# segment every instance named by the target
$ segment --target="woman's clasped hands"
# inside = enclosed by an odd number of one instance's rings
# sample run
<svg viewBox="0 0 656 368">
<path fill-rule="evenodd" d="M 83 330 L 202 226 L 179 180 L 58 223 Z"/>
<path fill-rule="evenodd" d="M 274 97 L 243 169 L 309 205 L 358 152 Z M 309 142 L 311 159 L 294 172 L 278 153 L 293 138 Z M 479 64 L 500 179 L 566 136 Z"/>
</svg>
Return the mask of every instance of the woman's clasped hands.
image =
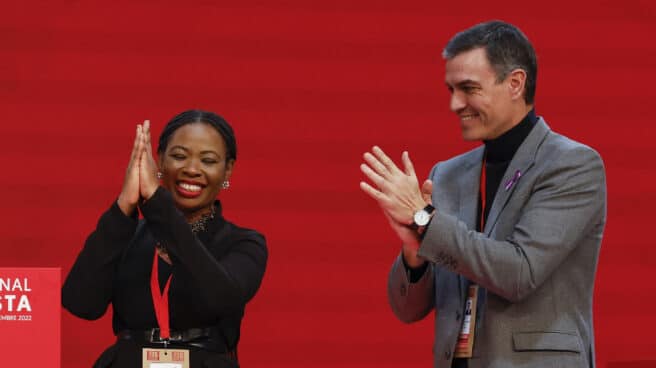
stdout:
<svg viewBox="0 0 656 368">
<path fill-rule="evenodd" d="M 145 120 L 142 124 L 138 124 L 136 128 L 136 134 L 122 189 L 117 202 L 119 207 L 124 214 L 129 216 L 133 214 L 140 201 L 148 200 L 155 192 L 160 184 L 157 176 L 158 168 L 152 154 L 150 120 Z"/>
</svg>

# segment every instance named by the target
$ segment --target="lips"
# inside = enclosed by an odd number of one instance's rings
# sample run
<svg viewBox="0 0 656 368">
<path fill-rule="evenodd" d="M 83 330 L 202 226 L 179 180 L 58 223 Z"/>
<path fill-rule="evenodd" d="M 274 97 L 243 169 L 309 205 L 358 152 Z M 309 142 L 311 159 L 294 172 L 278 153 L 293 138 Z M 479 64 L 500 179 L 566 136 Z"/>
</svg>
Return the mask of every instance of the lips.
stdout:
<svg viewBox="0 0 656 368">
<path fill-rule="evenodd" d="M 464 115 L 460 115 L 461 122 L 462 121 L 467 121 L 475 118 L 478 117 L 478 114 L 462 114 Z"/>
<path fill-rule="evenodd" d="M 195 198 L 201 195 L 205 185 L 196 182 L 186 181 L 178 181 L 175 188 L 177 193 L 181 196 L 187 198 Z"/>
</svg>

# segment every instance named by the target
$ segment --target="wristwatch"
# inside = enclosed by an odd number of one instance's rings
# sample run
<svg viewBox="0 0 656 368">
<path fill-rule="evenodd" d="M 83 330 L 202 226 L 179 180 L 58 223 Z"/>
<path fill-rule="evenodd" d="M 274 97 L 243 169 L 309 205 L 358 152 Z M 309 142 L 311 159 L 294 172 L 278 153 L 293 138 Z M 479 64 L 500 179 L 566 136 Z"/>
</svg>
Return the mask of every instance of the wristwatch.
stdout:
<svg viewBox="0 0 656 368">
<path fill-rule="evenodd" d="M 423 227 L 425 227 L 429 222 L 435 209 L 430 203 L 427 206 L 420 210 L 414 213 L 412 227 L 421 231 Z"/>
</svg>

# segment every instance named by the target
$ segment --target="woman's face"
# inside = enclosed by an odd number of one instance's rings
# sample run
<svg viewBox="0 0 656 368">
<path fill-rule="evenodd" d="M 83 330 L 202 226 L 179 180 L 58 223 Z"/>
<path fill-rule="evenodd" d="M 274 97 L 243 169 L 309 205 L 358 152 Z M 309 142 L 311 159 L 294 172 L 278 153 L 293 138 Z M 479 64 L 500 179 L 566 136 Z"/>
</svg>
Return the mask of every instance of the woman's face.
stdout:
<svg viewBox="0 0 656 368">
<path fill-rule="evenodd" d="M 162 185 L 171 192 L 177 208 L 186 214 L 191 215 L 209 209 L 221 189 L 222 183 L 230 178 L 235 160 L 226 160 L 227 149 L 224 140 L 217 130 L 207 123 L 191 123 L 182 126 L 175 131 L 170 138 L 166 149 L 159 158 L 159 164 L 162 175 Z"/>
</svg>

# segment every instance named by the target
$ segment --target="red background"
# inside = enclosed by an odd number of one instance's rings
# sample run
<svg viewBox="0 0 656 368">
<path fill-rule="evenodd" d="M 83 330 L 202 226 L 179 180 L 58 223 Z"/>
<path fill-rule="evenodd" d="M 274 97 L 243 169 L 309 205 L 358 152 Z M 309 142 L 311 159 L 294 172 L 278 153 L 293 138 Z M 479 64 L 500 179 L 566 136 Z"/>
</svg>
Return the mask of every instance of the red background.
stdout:
<svg viewBox="0 0 656 368">
<path fill-rule="evenodd" d="M 555 130 L 596 148 L 605 160 L 608 178 L 608 221 L 595 289 L 595 320 L 598 360 L 602 368 L 613 362 L 655 360 L 655 312 L 653 210 L 656 206 L 654 128 L 656 5 L 649 1 L 475 1 L 442 3 L 435 1 L 325 0 L 163 1 L 4 1 L 0 9 L 0 99 L 2 146 L 0 153 L 2 206 L 0 266 L 61 266 L 66 273 L 98 217 L 118 195 L 137 123 L 150 118 L 157 134 L 168 119 L 182 110 L 198 107 L 218 112 L 235 126 L 240 150 L 231 189 L 222 194 L 226 215 L 234 222 L 261 230 L 267 237 L 271 258 L 262 288 L 247 309 L 239 353 L 244 367 L 386 367 L 429 367 L 432 363 L 433 316 L 416 325 L 403 325 L 392 314 L 386 300 L 386 274 L 400 246 L 375 204 L 359 190 L 361 154 L 376 143 L 398 158 L 402 150 L 409 150 L 418 172 L 425 176 L 433 163 L 474 147 L 461 141 L 457 120 L 449 110 L 441 50 L 453 33 L 486 19 L 499 18 L 517 24 L 535 44 L 540 63 L 536 109 Z M 63 367 L 87 367 L 112 340 L 109 316 L 97 322 L 80 321 L 64 311 L 62 333 Z"/>
</svg>

